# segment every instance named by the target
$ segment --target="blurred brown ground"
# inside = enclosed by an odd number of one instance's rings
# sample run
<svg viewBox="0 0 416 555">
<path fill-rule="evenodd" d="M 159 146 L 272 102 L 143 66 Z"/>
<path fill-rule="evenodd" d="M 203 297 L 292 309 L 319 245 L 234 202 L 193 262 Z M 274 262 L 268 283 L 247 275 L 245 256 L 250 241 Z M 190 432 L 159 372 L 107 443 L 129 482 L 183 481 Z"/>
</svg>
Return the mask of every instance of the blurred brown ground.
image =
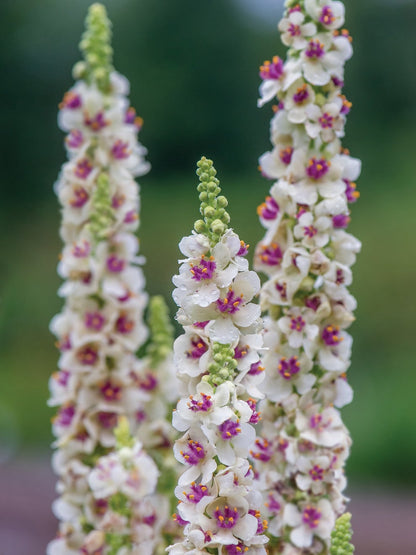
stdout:
<svg viewBox="0 0 416 555">
<path fill-rule="evenodd" d="M 56 522 L 49 507 L 55 496 L 54 491 L 55 479 L 50 468 L 48 459 L 38 458 L 29 460 L 25 459 L 14 460 L 0 467 L 0 555 L 44 555 L 47 542 L 54 537 L 56 530 Z M 350 493 L 351 498 L 350 509 L 353 514 L 354 540 L 357 555 L 416 555 L 416 494 L 385 492 L 381 490 L 377 492 L 355 491 Z"/>
</svg>

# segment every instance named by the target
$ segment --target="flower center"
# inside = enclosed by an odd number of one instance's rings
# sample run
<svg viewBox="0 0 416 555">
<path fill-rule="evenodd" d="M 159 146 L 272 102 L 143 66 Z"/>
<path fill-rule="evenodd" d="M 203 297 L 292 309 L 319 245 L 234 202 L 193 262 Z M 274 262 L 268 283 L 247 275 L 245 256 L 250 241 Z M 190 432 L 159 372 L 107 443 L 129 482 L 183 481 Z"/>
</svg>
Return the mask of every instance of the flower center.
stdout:
<svg viewBox="0 0 416 555">
<path fill-rule="evenodd" d="M 316 465 L 311 469 L 309 470 L 309 474 L 311 477 L 313 481 L 319 481 L 323 480 L 324 469 L 319 466 L 320 465 Z"/>
<path fill-rule="evenodd" d="M 93 168 L 91 163 L 87 158 L 83 158 L 85 159 L 80 160 L 77 165 L 74 172 L 77 177 L 81 179 L 86 179 L 91 172 Z"/>
<path fill-rule="evenodd" d="M 300 371 L 300 364 L 297 356 L 292 356 L 289 360 L 285 357 L 282 357 L 278 365 L 278 370 L 280 374 L 285 380 L 289 380 Z"/>
<path fill-rule="evenodd" d="M 237 421 L 227 420 L 217 427 L 220 432 L 222 439 L 226 440 L 230 440 L 231 438 L 236 436 L 241 433 L 241 429 L 239 426 L 239 421 Z"/>
<path fill-rule="evenodd" d="M 65 139 L 65 141 L 68 147 L 76 149 L 76 148 L 80 147 L 83 142 L 83 135 L 81 131 L 79 130 L 71 130 L 71 131 Z"/>
<path fill-rule="evenodd" d="M 109 122 L 105 119 L 103 111 L 99 111 L 95 116 L 91 118 L 87 113 L 85 113 L 84 118 L 84 124 L 89 127 L 92 131 L 97 132 L 107 126 Z"/>
<path fill-rule="evenodd" d="M 323 158 L 318 159 L 314 157 L 309 160 L 308 165 L 306 171 L 307 174 L 311 179 L 318 180 L 325 176 L 329 170 L 331 163 Z"/>
<path fill-rule="evenodd" d="M 108 429 L 114 428 L 117 424 L 118 420 L 118 414 L 113 412 L 99 412 L 98 415 L 98 419 L 103 428 Z"/>
<path fill-rule="evenodd" d="M 312 238 L 318 233 L 318 229 L 312 225 L 308 226 L 304 226 L 304 235 L 307 237 Z"/>
<path fill-rule="evenodd" d="M 316 529 L 319 524 L 321 516 L 321 512 L 317 509 L 316 508 L 309 505 L 303 511 L 302 519 L 304 523 L 308 525 L 311 529 Z"/>
<path fill-rule="evenodd" d="M 245 256 L 248 252 L 249 247 L 250 245 L 245 243 L 242 239 L 240 242 L 240 248 L 238 252 L 237 251 L 237 256 Z"/>
<path fill-rule="evenodd" d="M 273 452 L 271 443 L 267 439 L 259 438 L 255 439 L 255 447 L 256 451 L 252 450 L 251 449 L 250 453 L 254 459 L 264 462 L 268 462 L 272 458 Z"/>
<path fill-rule="evenodd" d="M 158 383 L 158 381 L 154 374 L 148 371 L 144 377 L 140 379 L 140 386 L 139 384 L 140 389 L 147 391 L 152 391 L 157 387 Z"/>
<path fill-rule="evenodd" d="M 79 186 L 78 186 L 73 189 L 73 197 L 70 201 L 70 205 L 75 208 L 80 208 L 85 205 L 89 198 L 89 196 L 87 192 L 83 187 Z"/>
<path fill-rule="evenodd" d="M 78 108 L 82 105 L 82 101 L 80 95 L 77 94 L 72 91 L 67 91 L 64 95 L 62 102 L 59 104 L 59 108 L 62 109 L 67 108 L 72 110 Z"/>
<path fill-rule="evenodd" d="M 212 278 L 216 268 L 216 264 L 212 256 L 207 260 L 203 254 L 202 256 L 199 265 L 195 266 L 196 265 L 191 264 L 191 268 L 192 278 L 198 281 L 210 279 Z"/>
<path fill-rule="evenodd" d="M 72 250 L 72 255 L 77 258 L 82 258 L 87 257 L 90 252 L 90 243 L 84 240 L 82 244 L 83 245 L 74 245 L 73 249 Z"/>
<path fill-rule="evenodd" d="M 317 60 L 323 57 L 325 53 L 324 46 L 318 39 L 315 39 L 310 41 L 306 50 L 305 49 L 305 54 L 308 58 L 313 60 Z"/>
<path fill-rule="evenodd" d="M 107 260 L 107 268 L 110 272 L 115 273 L 117 273 L 122 272 L 125 266 L 125 262 L 123 259 L 119 258 L 115 255 L 111 255 Z"/>
<path fill-rule="evenodd" d="M 322 338 L 326 345 L 330 346 L 334 346 L 339 344 L 343 339 L 339 334 L 340 334 L 340 330 L 339 326 L 328 325 L 324 329 L 322 333 Z"/>
<path fill-rule="evenodd" d="M 189 493 L 183 492 L 187 499 L 191 502 L 195 504 L 197 504 L 201 499 L 209 494 L 208 488 L 206 486 L 192 482 L 190 488 L 191 492 Z"/>
<path fill-rule="evenodd" d="M 274 220 L 278 215 L 280 210 L 279 206 L 273 197 L 268 196 L 265 201 L 257 208 L 257 212 L 259 216 L 265 220 Z"/>
<path fill-rule="evenodd" d="M 227 296 L 223 299 L 219 299 L 216 301 L 219 309 L 221 313 L 225 313 L 232 314 L 236 313 L 240 308 L 240 306 L 243 301 L 243 296 L 237 297 L 232 289 L 229 289 Z"/>
<path fill-rule="evenodd" d="M 85 318 L 85 326 L 90 329 L 93 329 L 97 331 L 101 330 L 104 324 L 105 320 L 104 316 L 99 312 L 97 311 L 95 312 L 90 312 L 86 313 Z"/>
<path fill-rule="evenodd" d="M 131 152 L 128 147 L 130 147 L 129 146 L 128 142 L 125 142 L 119 139 L 114 144 L 111 151 L 114 158 L 119 160 L 128 158 L 130 156 Z"/>
<path fill-rule="evenodd" d="M 121 399 L 122 395 L 122 390 L 120 386 L 114 384 L 109 380 L 102 385 L 100 389 L 103 396 L 107 401 L 118 401 Z"/>
<path fill-rule="evenodd" d="M 56 418 L 57 422 L 60 426 L 69 427 L 75 414 L 75 406 L 73 405 L 65 405 L 67 406 L 62 406 L 59 411 Z"/>
<path fill-rule="evenodd" d="M 222 510 L 217 506 L 215 511 L 214 516 L 217 521 L 218 526 L 221 528 L 229 529 L 234 527 L 239 519 L 239 515 L 238 511 L 236 507 L 231 508 L 226 504 L 223 510 Z"/>
<path fill-rule="evenodd" d="M 343 228 L 343 229 L 347 228 L 349 224 L 351 219 L 350 219 L 349 215 L 344 214 L 335 215 L 332 219 L 333 224 L 335 228 Z"/>
<path fill-rule="evenodd" d="M 268 501 L 266 505 L 270 511 L 276 514 L 280 511 L 281 507 L 281 505 L 273 495 L 273 494 L 270 493 L 268 497 Z"/>
<path fill-rule="evenodd" d="M 264 80 L 271 79 L 275 80 L 279 80 L 283 75 L 284 67 L 283 60 L 278 56 L 274 56 L 271 62 L 267 60 L 260 68 L 260 77 Z"/>
<path fill-rule="evenodd" d="M 345 195 L 346 193 L 347 200 L 349 203 L 353 203 L 357 201 L 360 196 L 360 192 L 356 190 L 356 183 L 354 183 L 347 179 L 342 180 L 345 182 L 346 186 Z"/>
<path fill-rule="evenodd" d="M 280 150 L 279 155 L 280 160 L 286 165 L 288 165 L 291 163 L 293 151 L 294 149 L 291 147 L 287 147 L 285 148 Z"/>
<path fill-rule="evenodd" d="M 288 31 L 289 33 L 292 37 L 301 36 L 301 27 L 298 25 L 291 23 L 289 26 Z"/>
<path fill-rule="evenodd" d="M 261 419 L 260 413 L 256 411 L 257 407 L 257 403 L 254 399 L 250 398 L 247 401 L 247 403 L 250 407 L 252 411 L 252 414 L 249 421 L 250 423 L 257 424 Z"/>
<path fill-rule="evenodd" d="M 234 350 L 234 358 L 237 360 L 239 360 L 246 356 L 249 349 L 249 348 L 247 345 L 243 346 L 237 345 Z"/>
<path fill-rule="evenodd" d="M 201 460 L 205 458 L 206 453 L 203 447 L 200 443 L 190 439 L 188 441 L 188 450 L 180 452 L 187 464 L 192 465 L 197 465 Z"/>
<path fill-rule="evenodd" d="M 297 316 L 299 317 L 293 318 L 291 320 L 290 328 L 295 331 L 300 332 L 302 332 L 306 324 L 306 323 L 301 316 Z"/>
<path fill-rule="evenodd" d="M 188 358 L 189 357 L 195 359 L 199 359 L 208 349 L 208 345 L 198 336 L 194 336 L 191 340 L 191 343 L 193 348 L 186 353 Z"/>
<path fill-rule="evenodd" d="M 117 320 L 115 325 L 117 332 L 121 333 L 122 334 L 126 334 L 131 333 L 131 332 L 134 328 L 134 321 L 128 319 L 127 315 L 121 315 Z"/>
<path fill-rule="evenodd" d="M 306 83 L 305 83 L 300 87 L 298 88 L 296 92 L 293 96 L 293 100 L 296 104 L 300 105 L 304 103 L 309 97 L 310 95 Z"/>
<path fill-rule="evenodd" d="M 89 345 L 87 345 L 79 350 L 77 354 L 78 359 L 82 365 L 93 365 L 97 362 L 98 358 L 98 353 L 96 348 Z"/>
<path fill-rule="evenodd" d="M 305 306 L 309 308 L 310 308 L 316 312 L 321 304 L 321 301 L 319 297 L 317 295 L 316 297 L 312 297 L 308 298 L 305 299 Z"/>
<path fill-rule="evenodd" d="M 329 113 L 326 112 L 322 114 L 323 115 L 319 118 L 319 122 L 322 128 L 324 129 L 328 128 L 332 128 L 334 123 L 334 117 L 329 114 Z"/>
<path fill-rule="evenodd" d="M 331 9 L 329 6 L 324 6 L 321 13 L 319 20 L 322 24 L 326 26 L 330 26 L 335 20 L 335 18 Z"/>
<path fill-rule="evenodd" d="M 261 374 L 264 370 L 264 367 L 261 366 L 261 362 L 260 361 L 254 362 L 256 363 L 251 364 L 250 369 L 248 373 L 250 375 L 257 375 Z"/>
<path fill-rule="evenodd" d="M 194 399 L 192 395 L 189 397 L 190 401 L 187 404 L 190 410 L 194 412 L 208 412 L 211 408 L 213 404 L 211 400 L 211 396 L 206 394 L 202 393 L 199 400 Z"/>
<path fill-rule="evenodd" d="M 283 257 L 283 253 L 280 247 L 277 243 L 273 243 L 268 246 L 262 246 L 262 252 L 260 256 L 262 262 L 270 266 L 278 266 L 281 262 Z"/>
</svg>

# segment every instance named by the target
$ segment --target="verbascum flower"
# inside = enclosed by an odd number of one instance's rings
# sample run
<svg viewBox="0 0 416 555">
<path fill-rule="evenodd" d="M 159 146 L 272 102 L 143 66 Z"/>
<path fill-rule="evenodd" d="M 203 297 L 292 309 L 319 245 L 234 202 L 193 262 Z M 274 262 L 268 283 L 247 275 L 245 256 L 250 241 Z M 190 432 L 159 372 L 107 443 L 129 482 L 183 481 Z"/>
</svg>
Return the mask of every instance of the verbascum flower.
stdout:
<svg viewBox="0 0 416 555">
<path fill-rule="evenodd" d="M 62 312 L 52 320 L 51 327 L 60 350 L 59 369 L 50 380 L 50 405 L 59 407 L 53 422 L 53 432 L 56 438 L 53 465 L 59 479 L 57 489 L 59 496 L 52 509 L 60 522 L 58 537 L 48 545 L 48 555 L 79 553 L 119 554 L 130 553 L 128 545 L 135 546 L 139 527 L 141 541 L 146 537 L 148 553 L 156 549 L 159 533 L 170 512 L 167 499 L 152 505 L 148 498 L 155 488 L 159 472 L 149 456 L 149 451 L 173 442 L 172 431 L 166 421 L 167 403 L 175 401 L 169 341 L 152 337 L 153 353 L 139 360 L 135 354 L 148 338 L 148 330 L 143 320 L 147 299 L 135 232 L 138 228 L 139 188 L 133 177 L 147 173 L 149 165 L 144 158 L 146 151 L 136 137 L 142 123 L 128 103 L 128 81 L 113 70 L 110 25 L 103 6 L 94 3 L 89 11 L 81 47 L 85 59 L 73 68 L 77 81 L 61 102 L 58 119 L 61 129 L 67 133 L 66 142 L 68 156 L 55 187 L 62 207 L 61 235 L 64 243 L 58 271 L 64 282 L 59 291 L 65 302 Z M 116 444 L 115 428 L 121 417 L 127 420 L 133 437 L 140 438 L 140 446 L 133 449 L 124 463 L 120 462 L 120 451 L 115 452 Z M 108 526 L 102 527 L 102 516 L 108 514 L 107 507 L 125 495 L 121 510 L 113 510 Z M 147 498 L 147 507 L 140 514 L 128 503 Z M 131 534 L 127 534 L 127 520 L 134 512 L 136 516 Z M 108 479 L 101 479 L 97 468 L 103 468 Z M 135 475 L 144 485 L 135 484 Z M 142 475 L 148 465 L 149 475 Z"/>
<path fill-rule="evenodd" d="M 344 22 L 344 6 L 342 2 L 329 0 L 289 0 L 279 28 L 283 43 L 290 47 L 286 62 L 276 56 L 260 68 L 261 85 L 259 105 L 276 100 L 270 131 L 273 148 L 259 159 L 262 174 L 274 181 L 269 195 L 258 210 L 261 222 L 267 231 L 255 252 L 256 269 L 267 276 L 261 291 L 261 307 L 266 312 L 264 342 L 267 349 L 261 359 L 266 376 L 261 388 L 267 399 L 261 402 L 262 428 L 252 453 L 268 511 L 271 552 L 289 555 L 328 554 L 336 518 L 344 513 L 346 500 L 342 493 L 346 484 L 344 467 L 351 441 L 338 410 L 352 400 L 352 390 L 345 379 L 350 363 L 352 339 L 346 330 L 353 321 L 356 302 L 347 289 L 352 281 L 351 268 L 360 249 L 360 242 L 346 231 L 350 220 L 350 206 L 359 196 L 354 182 L 359 176 L 361 164 L 341 146 L 345 123 L 351 104 L 342 94 L 345 61 L 352 56 L 351 38 L 347 30 L 340 30 Z"/>
<path fill-rule="evenodd" d="M 179 307 L 177 318 L 185 332 L 174 343 L 174 356 L 178 376 L 182 383 L 182 396 L 173 415 L 173 424 L 183 435 L 174 445 L 175 458 L 186 468 L 180 476 L 176 493 L 179 503 L 175 519 L 184 526 L 184 540 L 168 547 L 169 554 L 176 555 L 185 553 L 200 554 L 216 553 L 229 554 L 246 553 L 256 555 L 265 554 L 267 523 L 260 514 L 261 495 L 254 487 L 253 472 L 247 458 L 256 438 L 255 426 L 260 418 L 257 408 L 262 373 L 259 367 L 259 350 L 262 345 L 259 333 L 261 326 L 259 306 L 251 301 L 260 290 L 260 282 L 255 272 L 249 270 L 246 258 L 248 247 L 228 226 L 230 219 L 226 210 L 227 202 L 221 191 L 212 161 L 202 158 L 197 171 L 200 181 L 198 189 L 203 219 L 197 221 L 192 235 L 184 238 L 179 245 L 185 258 L 180 261 L 180 270 L 173 280 L 176 287 L 172 295 Z"/>
</svg>

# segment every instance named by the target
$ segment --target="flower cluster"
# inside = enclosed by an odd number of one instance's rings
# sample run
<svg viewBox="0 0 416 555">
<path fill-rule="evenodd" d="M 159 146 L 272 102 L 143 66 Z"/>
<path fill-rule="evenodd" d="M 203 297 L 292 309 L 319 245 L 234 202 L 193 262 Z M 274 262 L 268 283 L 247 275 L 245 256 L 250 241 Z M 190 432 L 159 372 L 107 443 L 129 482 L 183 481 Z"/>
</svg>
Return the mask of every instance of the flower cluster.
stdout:
<svg viewBox="0 0 416 555">
<path fill-rule="evenodd" d="M 351 526 L 351 513 L 345 513 L 337 519 L 334 530 L 332 531 L 331 538 L 331 542 L 330 555 L 349 555 L 353 554 L 355 549 L 351 541 L 353 533 Z"/>
<path fill-rule="evenodd" d="M 259 306 L 251 302 L 260 289 L 260 282 L 255 272 L 249 271 L 246 257 L 248 247 L 228 226 L 229 216 L 226 211 L 227 201 L 220 193 L 219 183 L 211 161 L 202 157 L 197 171 L 200 181 L 198 188 L 203 219 L 196 222 L 194 234 L 181 240 L 180 249 L 186 258 L 182 260 L 179 273 L 173 280 L 176 287 L 173 296 L 179 307 L 177 318 L 184 328 L 184 333 L 174 343 L 174 357 L 178 375 L 181 380 L 183 396 L 174 412 L 173 425 L 184 434 L 175 444 L 174 451 L 176 457 L 186 468 L 180 477 L 176 493 L 179 503 L 175 519 L 184 526 L 184 540 L 167 548 L 171 555 L 190 553 L 195 555 L 213 553 L 231 554 L 244 553 L 255 555 L 265 554 L 264 543 L 268 540 L 264 534 L 267 524 L 260 515 L 261 495 L 253 487 L 253 472 L 247 459 L 256 435 L 254 426 L 260 419 L 256 404 L 261 396 L 258 388 L 264 375 L 258 358 L 262 342 L 258 332 L 261 326 Z"/>
<path fill-rule="evenodd" d="M 136 139 L 141 123 L 127 101 L 128 81 L 112 70 L 109 23 L 103 6 L 95 3 L 90 9 L 87 21 L 87 30 L 81 43 L 85 61 L 76 65 L 74 71 L 79 79 L 60 104 L 59 125 L 67 133 L 66 142 L 69 160 L 64 165 L 55 188 L 62 207 L 61 236 L 65 242 L 58 269 L 59 275 L 65 280 L 59 291 L 65 302 L 64 309 L 50 323 L 60 351 L 59 370 L 50 379 L 50 405 L 59 408 L 52 424 L 56 439 L 53 466 L 59 477 L 57 489 L 60 498 L 54 503 L 54 513 L 60 521 L 59 537 L 49 545 L 48 555 L 76 553 L 127 553 L 122 550 L 93 548 L 96 544 L 87 533 L 104 525 L 101 518 L 106 512 L 108 496 L 128 495 L 132 498 L 150 493 L 154 488 L 157 473 L 139 447 L 130 453 L 128 465 L 133 473 L 122 473 L 120 453 L 112 453 L 116 444 L 114 430 L 121 415 L 127 418 L 134 436 L 140 426 L 140 438 L 146 449 L 173 441 L 165 423 L 161 424 L 166 415 L 166 398 L 173 402 L 175 397 L 166 350 L 155 367 L 152 356 L 139 360 L 134 355 L 149 336 L 142 314 L 147 303 L 137 239 L 134 234 L 138 226 L 139 190 L 134 178 L 147 172 L 149 165 L 144 159 L 145 150 Z M 98 470 L 91 472 L 98 459 L 103 469 L 115 480 L 107 493 L 98 492 Z M 143 471 L 138 470 L 139 463 L 149 467 L 149 484 L 135 493 L 126 490 Z M 109 531 L 115 525 L 113 513 L 109 513 Z M 156 393 L 164 398 L 155 403 Z M 114 539 L 108 545 L 115 546 L 118 540 Z"/>
<path fill-rule="evenodd" d="M 279 27 L 283 43 L 290 47 L 286 62 L 276 56 L 261 67 L 260 106 L 277 97 L 271 128 L 272 150 L 260 157 L 262 175 L 274 180 L 270 194 L 257 211 L 267 233 L 256 249 L 256 268 L 268 276 L 261 292 L 261 306 L 268 314 L 265 325 L 265 345 L 268 349 L 262 360 L 266 376 L 263 388 L 267 398 L 262 407 L 263 421 L 261 433 L 253 453 L 266 499 L 270 521 L 269 532 L 278 553 L 291 554 L 328 553 L 331 532 L 336 518 L 344 512 L 345 498 L 341 495 L 346 483 L 343 470 L 351 441 L 337 409 L 352 401 L 352 391 L 344 376 L 350 364 L 352 338 L 346 331 L 354 319 L 355 300 L 348 291 L 352 278 L 351 267 L 360 249 L 360 242 L 346 231 L 350 218 L 349 205 L 359 197 L 354 181 L 360 174 L 360 162 L 341 147 L 345 121 L 351 105 L 342 94 L 345 61 L 352 56 L 351 38 L 346 30 L 340 30 L 344 22 L 344 6 L 342 2 L 329 0 L 289 0 Z"/>
</svg>

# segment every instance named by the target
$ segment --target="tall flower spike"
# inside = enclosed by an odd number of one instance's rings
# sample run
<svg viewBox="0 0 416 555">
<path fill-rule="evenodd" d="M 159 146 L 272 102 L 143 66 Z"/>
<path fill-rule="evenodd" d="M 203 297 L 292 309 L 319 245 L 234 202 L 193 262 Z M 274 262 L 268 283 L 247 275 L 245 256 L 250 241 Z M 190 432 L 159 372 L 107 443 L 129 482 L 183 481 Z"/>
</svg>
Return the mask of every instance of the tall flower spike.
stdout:
<svg viewBox="0 0 416 555">
<path fill-rule="evenodd" d="M 351 38 L 346 30 L 339 31 L 345 21 L 343 2 L 330 0 L 289 0 L 279 27 L 283 44 L 290 46 L 286 62 L 276 56 L 261 67 L 260 106 L 276 98 L 271 127 L 272 150 L 259 158 L 262 174 L 274 181 L 269 194 L 257 211 L 267 232 L 255 251 L 256 268 L 268 277 L 261 290 L 261 305 L 266 314 L 265 353 L 261 360 L 265 373 L 261 436 L 253 454 L 270 521 L 271 553 L 312 555 L 329 553 L 331 532 L 337 517 L 344 513 L 346 500 L 342 493 L 346 485 L 344 469 L 351 441 L 338 410 L 353 399 L 345 374 L 350 364 L 352 337 L 345 331 L 353 321 L 356 302 L 347 289 L 352 281 L 351 268 L 360 249 L 360 241 L 346 232 L 350 219 L 349 205 L 359 197 L 354 181 L 359 176 L 361 163 L 341 147 L 346 117 L 352 105 L 342 94 L 345 61 L 352 55 Z"/>
<path fill-rule="evenodd" d="M 335 527 L 331 535 L 331 542 L 330 555 L 349 555 L 354 553 L 354 547 L 351 541 L 352 537 L 351 518 L 351 513 L 346 513 L 338 518 L 336 522 Z"/>
<path fill-rule="evenodd" d="M 179 307 L 177 317 L 185 332 L 174 342 L 174 356 L 178 376 L 182 383 L 183 398 L 179 401 L 173 415 L 173 423 L 177 430 L 185 433 L 174 445 L 175 457 L 185 468 L 180 477 L 175 492 L 179 502 L 175 520 L 184 526 L 184 540 L 168 547 L 170 555 L 220 553 L 227 555 L 238 553 L 265 554 L 264 544 L 267 540 L 263 533 L 267 526 L 260 513 L 261 496 L 254 487 L 253 473 L 248 460 L 250 450 L 255 444 L 255 426 L 260 417 L 256 407 L 261 394 L 257 388 L 262 379 L 258 352 L 262 345 L 259 307 L 250 301 L 260 288 L 258 276 L 248 269 L 246 257 L 248 246 L 228 227 L 229 217 L 225 210 L 227 202 L 220 194 L 219 184 L 211 161 L 203 158 L 198 164 L 201 212 L 205 219 L 196 222 L 194 234 L 181 240 L 179 247 L 186 258 L 181 261 L 179 274 L 172 279 L 176 287 L 173 296 Z"/>
<path fill-rule="evenodd" d="M 148 454 L 173 443 L 173 430 L 166 420 L 168 402 L 174 403 L 177 398 L 167 340 L 164 349 L 156 349 L 159 357 L 137 359 L 135 354 L 146 341 L 149 332 L 142 318 L 147 302 L 135 233 L 138 227 L 139 189 L 133 177 L 145 174 L 150 167 L 144 158 L 146 151 L 136 137 L 142 123 L 128 103 L 128 81 L 112 69 L 109 23 L 103 5 L 93 4 L 87 18 L 87 28 L 81 46 L 86 60 L 74 68 L 78 80 L 62 101 L 58 118 L 61 129 L 67 133 L 66 142 L 68 157 L 55 186 L 62 208 L 61 234 L 64 244 L 58 271 L 64 282 L 59 291 L 66 305 L 50 324 L 60 350 L 59 369 L 50 380 L 50 405 L 59 408 L 53 421 L 54 445 L 53 467 L 59 477 L 58 488 L 59 497 L 53 505 L 54 513 L 60 521 L 58 537 L 48 545 L 48 555 L 135 552 L 151 553 L 163 546 L 162 531 L 169 518 L 169 500 L 155 491 L 159 470 Z"/>
</svg>

